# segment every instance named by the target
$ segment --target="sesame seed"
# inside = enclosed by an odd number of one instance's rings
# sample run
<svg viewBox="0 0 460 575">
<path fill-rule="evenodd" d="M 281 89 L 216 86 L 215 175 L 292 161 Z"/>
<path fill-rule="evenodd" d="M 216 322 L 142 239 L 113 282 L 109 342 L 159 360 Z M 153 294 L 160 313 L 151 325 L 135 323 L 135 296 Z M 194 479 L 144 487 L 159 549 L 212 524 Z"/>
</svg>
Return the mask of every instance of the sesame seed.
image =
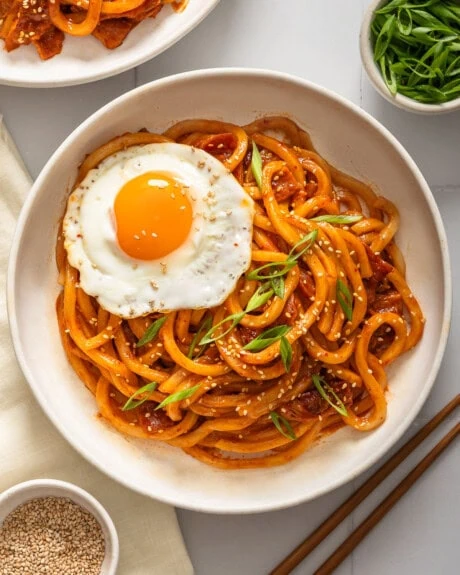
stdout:
<svg viewBox="0 0 460 575">
<path fill-rule="evenodd" d="M 105 553 L 105 542 L 101 526 L 93 515 L 69 499 L 61 497 L 43 497 L 30 500 L 13 510 L 5 519 L 0 530 L 0 557 L 1 573 L 7 575 L 23 575 L 27 573 L 57 575 L 100 575 Z"/>
</svg>

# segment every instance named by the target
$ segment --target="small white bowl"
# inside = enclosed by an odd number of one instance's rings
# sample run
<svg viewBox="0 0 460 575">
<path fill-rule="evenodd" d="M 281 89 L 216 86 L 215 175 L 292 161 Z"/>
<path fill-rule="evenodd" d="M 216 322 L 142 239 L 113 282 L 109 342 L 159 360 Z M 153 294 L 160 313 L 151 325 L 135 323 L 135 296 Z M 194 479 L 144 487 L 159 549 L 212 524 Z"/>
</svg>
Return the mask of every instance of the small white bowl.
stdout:
<svg viewBox="0 0 460 575">
<path fill-rule="evenodd" d="M 373 0 L 364 16 L 361 27 L 360 34 L 360 51 L 362 63 L 370 81 L 376 90 L 389 102 L 400 108 L 411 112 L 428 115 L 442 114 L 455 111 L 460 109 L 460 97 L 449 102 L 438 104 L 424 104 L 400 94 L 392 95 L 386 85 L 382 77 L 380 70 L 374 60 L 373 49 L 371 41 L 371 25 L 375 11 L 379 9 L 382 5 L 388 3 L 388 0 Z"/>
<path fill-rule="evenodd" d="M 17 484 L 0 494 L 0 527 L 8 515 L 19 506 L 33 499 L 48 497 L 66 497 L 93 515 L 101 526 L 105 541 L 105 555 L 100 575 L 116 575 L 119 555 L 119 545 L 117 532 L 110 516 L 101 504 L 89 493 L 75 485 L 67 482 L 50 479 L 36 479 Z"/>
</svg>

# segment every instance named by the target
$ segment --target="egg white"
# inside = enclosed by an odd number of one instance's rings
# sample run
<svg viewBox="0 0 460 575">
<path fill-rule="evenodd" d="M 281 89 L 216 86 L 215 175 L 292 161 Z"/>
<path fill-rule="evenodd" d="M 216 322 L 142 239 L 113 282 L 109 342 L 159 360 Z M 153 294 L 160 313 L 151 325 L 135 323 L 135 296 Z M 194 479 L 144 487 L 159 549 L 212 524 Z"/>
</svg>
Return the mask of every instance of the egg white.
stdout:
<svg viewBox="0 0 460 575">
<path fill-rule="evenodd" d="M 95 297 L 104 309 L 123 318 L 137 317 L 156 311 L 163 312 L 181 309 L 211 308 L 222 303 L 233 290 L 239 277 L 248 269 L 251 257 L 253 202 L 231 173 L 215 158 L 203 150 L 177 143 L 163 143 L 130 147 L 109 157 L 92 170 L 71 194 L 63 222 L 64 244 L 70 264 L 80 271 L 80 286 L 88 294 Z M 147 261 L 132 258 L 122 251 L 117 241 L 114 208 L 115 198 L 124 184 L 145 172 L 168 172 L 183 183 L 193 211 L 192 228 L 185 242 L 170 254 L 157 260 Z"/>
</svg>

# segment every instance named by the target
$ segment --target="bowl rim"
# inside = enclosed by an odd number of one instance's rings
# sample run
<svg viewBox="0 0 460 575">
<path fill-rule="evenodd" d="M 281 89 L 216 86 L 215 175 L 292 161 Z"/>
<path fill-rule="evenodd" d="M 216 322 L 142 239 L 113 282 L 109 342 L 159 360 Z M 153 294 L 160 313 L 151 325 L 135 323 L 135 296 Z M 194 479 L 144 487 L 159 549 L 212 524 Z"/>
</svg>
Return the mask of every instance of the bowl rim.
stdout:
<svg viewBox="0 0 460 575">
<path fill-rule="evenodd" d="M 173 46 L 197 27 L 219 4 L 220 0 L 206 0 L 207 4 L 203 7 L 191 18 L 187 22 L 183 27 L 178 29 L 176 33 L 171 35 L 163 44 L 155 48 L 139 53 L 129 61 L 121 65 L 116 65 L 116 58 L 112 64 L 109 58 L 106 67 L 104 71 L 91 71 L 90 65 L 88 71 L 74 79 L 54 80 L 48 80 L 46 78 L 37 77 L 26 79 L 19 77 L 5 75 L 4 77 L 0 70 L 0 85 L 15 87 L 30 88 L 58 88 L 71 86 L 82 85 L 115 76 L 135 68 L 155 58 Z M 111 50 L 106 49 L 106 56 L 110 56 Z M 37 65 L 41 63 L 38 58 Z M 86 69 L 86 63 L 82 66 Z M 0 50 L 4 50 L 1 45 Z"/>
<path fill-rule="evenodd" d="M 19 365 L 37 401 L 50 420 L 74 449 L 99 470 L 126 487 L 151 498 L 152 494 L 142 487 L 134 486 L 120 474 L 115 474 L 101 464 L 96 457 L 67 431 L 63 422 L 47 408 L 46 399 L 29 368 L 25 351 L 22 346 L 16 314 L 16 300 L 15 296 L 16 272 L 19 264 L 18 253 L 22 234 L 38 194 L 43 191 L 42 183 L 66 149 L 72 145 L 88 128 L 115 107 L 128 104 L 134 96 L 174 84 L 197 80 L 227 78 L 232 76 L 281 82 L 316 92 L 352 112 L 378 132 L 390 143 L 408 166 L 424 196 L 431 214 L 441 252 L 443 275 L 443 309 L 439 341 L 431 368 L 425 379 L 425 386 L 415 400 L 403 421 L 399 423 L 367 460 L 363 462 L 350 473 L 331 482 L 327 486 L 312 493 L 286 497 L 282 502 L 236 506 L 230 510 L 216 505 L 209 507 L 205 504 L 194 501 L 178 503 L 174 498 L 160 494 L 155 494 L 155 499 L 185 509 L 210 513 L 243 514 L 264 512 L 291 507 L 317 498 L 349 482 L 371 467 L 376 462 L 399 440 L 418 414 L 432 388 L 440 367 L 449 335 L 452 306 L 452 287 L 451 266 L 446 234 L 438 207 L 427 183 L 415 162 L 403 146 L 390 131 L 357 105 L 328 89 L 293 75 L 264 69 L 236 68 L 215 68 L 186 72 L 158 79 L 123 94 L 96 111 L 69 135 L 53 154 L 46 164 L 29 192 L 19 216 L 11 248 L 7 273 L 7 308 L 11 337 Z"/>
<path fill-rule="evenodd" d="M 112 519 L 107 511 L 101 503 L 90 493 L 77 485 L 66 481 L 54 479 L 41 478 L 26 481 L 18 483 L 8 488 L 0 494 L 0 512 L 4 504 L 14 498 L 20 499 L 13 509 L 6 515 L 4 519 L 17 508 L 28 501 L 48 497 L 65 497 L 86 510 L 93 515 L 96 520 L 100 523 L 103 533 L 107 534 L 110 545 L 108 549 L 106 544 L 105 557 L 109 560 L 106 569 L 101 575 L 115 575 L 117 569 L 119 557 L 119 543 L 118 534 Z M 28 496 L 30 492 L 36 491 L 40 491 L 35 493 Z M 0 526 L 4 522 L 0 520 Z M 56 492 L 61 493 L 56 496 Z"/>
<path fill-rule="evenodd" d="M 437 104 L 429 104 L 418 102 L 408 97 L 398 93 L 394 96 L 390 93 L 374 60 L 370 36 L 370 29 L 374 13 L 378 8 L 390 0 L 372 0 L 363 17 L 360 30 L 359 41 L 361 61 L 371 83 L 378 93 L 388 101 L 397 107 L 415 113 L 427 115 L 434 115 L 443 114 L 460 110 L 460 97 L 454 99 L 448 102 Z"/>
</svg>

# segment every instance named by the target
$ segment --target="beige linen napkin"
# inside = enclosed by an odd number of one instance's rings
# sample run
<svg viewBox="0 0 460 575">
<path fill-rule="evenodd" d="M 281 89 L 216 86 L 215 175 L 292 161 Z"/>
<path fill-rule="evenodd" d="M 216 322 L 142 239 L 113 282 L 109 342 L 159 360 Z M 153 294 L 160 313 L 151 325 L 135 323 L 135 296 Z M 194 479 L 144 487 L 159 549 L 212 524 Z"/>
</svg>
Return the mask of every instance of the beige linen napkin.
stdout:
<svg viewBox="0 0 460 575">
<path fill-rule="evenodd" d="M 188 575 L 194 572 L 183 542 L 174 509 L 169 506 L 134 493 L 108 478 L 85 461 L 60 435 L 41 410 L 28 387 L 16 362 L 9 334 L 7 319 L 5 289 L 8 254 L 16 220 L 23 200 L 32 183 L 16 149 L 3 124 L 0 115 L 0 492 L 16 483 L 35 478 L 54 478 L 72 482 L 89 491 L 105 506 L 115 523 L 120 541 L 120 552 L 119 575 Z"/>
</svg>

